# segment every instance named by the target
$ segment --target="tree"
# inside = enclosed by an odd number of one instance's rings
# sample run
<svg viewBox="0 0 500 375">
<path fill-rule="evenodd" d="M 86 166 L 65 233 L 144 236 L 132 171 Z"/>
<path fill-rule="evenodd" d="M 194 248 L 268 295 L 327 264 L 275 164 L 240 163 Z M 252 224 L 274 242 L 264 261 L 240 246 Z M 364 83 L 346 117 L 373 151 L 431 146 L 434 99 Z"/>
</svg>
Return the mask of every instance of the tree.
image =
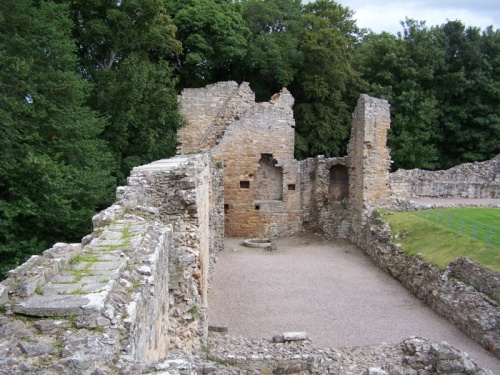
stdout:
<svg viewBox="0 0 500 375">
<path fill-rule="evenodd" d="M 299 49 L 300 38 L 303 31 L 302 20 L 302 5 L 300 0 L 247 0 L 242 2 L 243 12 L 243 18 L 251 32 L 248 44 L 248 49 L 242 64 L 236 68 L 240 80 L 248 81 L 256 94 L 257 100 L 267 100 L 275 93 L 280 91 L 282 87 L 290 86 L 302 64 L 302 53 Z"/>
<path fill-rule="evenodd" d="M 500 152 L 500 94 L 500 30 L 494 31 L 492 27 L 488 28 L 482 33 L 479 28 L 470 27 L 466 28 L 460 21 L 450 21 L 440 27 L 442 33 L 441 46 L 445 54 L 446 68 L 435 84 L 439 86 L 438 96 L 442 109 L 441 124 L 443 135 L 440 145 L 440 157 L 443 168 L 448 168 L 460 163 L 486 160 L 492 158 Z"/>
<path fill-rule="evenodd" d="M 249 32 L 241 16 L 241 6 L 233 1 L 213 0 L 166 0 L 165 2 L 170 15 L 177 29 L 176 37 L 182 44 L 182 54 L 173 59 L 175 69 L 180 78 L 180 87 L 199 87 L 219 81 L 232 79 L 234 69 L 242 60 L 246 53 L 246 43 Z"/>
<path fill-rule="evenodd" d="M 67 6 L 48 1 L 33 2 L 29 0 L 5 0 L 0 3 L 0 116 L 2 120 L 0 131 L 0 244 L 1 273 L 5 271 L 31 254 L 41 251 L 56 241 L 75 241 L 90 230 L 90 217 L 101 206 L 109 203 L 114 194 L 114 180 L 111 176 L 111 157 L 105 143 L 99 138 L 106 124 L 101 117 L 84 105 L 90 86 L 79 75 L 74 41 L 71 37 L 71 23 Z"/>
<path fill-rule="evenodd" d="M 444 66 L 443 53 L 438 47 L 436 30 L 428 29 L 423 22 L 407 19 L 403 24 L 404 31 L 397 36 L 387 33 L 367 35 L 357 51 L 357 65 L 362 75 L 370 84 L 368 93 L 375 96 L 388 99 L 391 105 L 391 127 L 388 137 L 388 143 L 394 164 L 392 168 L 419 168 L 433 169 L 438 166 L 437 142 L 441 135 L 438 121 L 440 114 L 439 104 L 435 96 L 435 86 L 434 81 Z"/>
<path fill-rule="evenodd" d="M 176 131 L 182 122 L 179 112 L 175 87 L 177 81 L 167 62 L 180 52 L 180 44 L 175 38 L 175 29 L 161 0 L 96 0 L 88 2 L 80 1 L 71 3 L 72 18 L 74 22 L 74 34 L 78 45 L 82 75 L 95 85 L 95 90 L 89 101 L 90 105 L 109 121 L 102 135 L 113 151 L 115 163 L 115 173 L 118 183 L 123 184 L 130 169 L 134 166 L 174 155 L 176 144 Z"/>
<path fill-rule="evenodd" d="M 303 22 L 304 31 L 301 37 L 299 49 L 303 56 L 303 62 L 290 88 L 296 100 L 294 111 L 297 125 L 296 142 L 296 156 L 300 158 L 321 154 L 328 156 L 339 156 L 345 154 L 351 127 L 351 115 L 363 84 L 358 74 L 352 67 L 353 52 L 360 32 L 352 18 L 353 12 L 348 8 L 329 0 L 318 0 L 305 6 Z"/>
<path fill-rule="evenodd" d="M 445 169 L 461 163 L 492 158 L 500 152 L 499 136 L 500 110 L 500 87 L 498 71 L 500 51 L 500 34 L 490 27 L 482 34 L 478 28 L 467 28 L 459 21 L 451 21 L 441 26 L 427 28 L 424 22 L 407 20 L 403 23 L 404 31 L 396 37 L 387 33 L 367 35 L 358 50 L 356 61 L 361 74 L 370 84 L 369 93 L 390 100 L 392 121 L 388 142 L 391 149 L 395 168 Z"/>
</svg>

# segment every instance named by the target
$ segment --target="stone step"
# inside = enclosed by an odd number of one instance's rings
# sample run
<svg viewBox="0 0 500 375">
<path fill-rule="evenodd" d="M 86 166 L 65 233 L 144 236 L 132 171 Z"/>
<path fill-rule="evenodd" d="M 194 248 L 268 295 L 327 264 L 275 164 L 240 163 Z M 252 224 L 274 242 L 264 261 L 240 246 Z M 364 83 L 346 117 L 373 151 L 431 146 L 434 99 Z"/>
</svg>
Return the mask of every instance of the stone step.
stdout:
<svg viewBox="0 0 500 375">
<path fill-rule="evenodd" d="M 140 225 L 122 220 L 107 227 L 98 237 L 94 238 L 82 249 L 80 254 L 74 257 L 56 274 L 46 283 L 37 287 L 34 293 L 12 306 L 12 311 L 19 314 L 42 317 L 67 316 L 85 317 L 81 319 L 77 319 L 84 327 L 87 323 L 94 327 L 100 317 L 106 300 L 116 281 L 127 264 L 127 258 L 124 254 L 124 250 L 132 244 L 136 247 L 140 243 L 147 228 L 147 224 Z"/>
</svg>

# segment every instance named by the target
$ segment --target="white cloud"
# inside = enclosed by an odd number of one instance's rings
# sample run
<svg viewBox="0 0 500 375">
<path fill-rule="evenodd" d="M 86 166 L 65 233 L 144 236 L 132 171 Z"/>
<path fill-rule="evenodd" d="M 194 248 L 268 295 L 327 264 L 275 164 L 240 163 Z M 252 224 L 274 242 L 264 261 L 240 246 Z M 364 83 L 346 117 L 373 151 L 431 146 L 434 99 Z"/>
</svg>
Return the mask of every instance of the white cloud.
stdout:
<svg viewBox="0 0 500 375">
<path fill-rule="evenodd" d="M 336 2 L 348 7 L 355 12 L 354 17 L 357 21 L 358 26 L 364 28 L 369 28 L 376 32 L 386 31 L 394 33 L 403 30 L 400 21 L 404 21 L 406 17 L 421 21 L 426 21 L 427 26 L 441 25 L 449 21 L 459 20 L 467 26 L 474 26 L 484 28 L 488 26 L 493 25 L 495 29 L 500 28 L 500 6 L 493 1 L 487 0 L 421 0 L 417 1 L 375 0 L 340 0 Z"/>
</svg>

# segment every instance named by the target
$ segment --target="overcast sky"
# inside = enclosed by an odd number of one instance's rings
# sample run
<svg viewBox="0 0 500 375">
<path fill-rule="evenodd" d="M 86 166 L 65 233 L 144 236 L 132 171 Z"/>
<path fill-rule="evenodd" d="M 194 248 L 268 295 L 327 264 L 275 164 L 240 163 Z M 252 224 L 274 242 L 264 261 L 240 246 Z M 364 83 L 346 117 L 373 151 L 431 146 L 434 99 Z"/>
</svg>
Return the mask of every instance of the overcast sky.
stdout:
<svg viewBox="0 0 500 375">
<path fill-rule="evenodd" d="M 493 24 L 494 29 L 500 29 L 500 0 L 423 0 L 419 1 L 405 0 L 336 0 L 341 4 L 348 7 L 355 12 L 354 17 L 357 21 L 358 27 L 371 29 L 375 32 L 387 31 L 395 34 L 403 29 L 399 22 L 407 17 L 420 21 L 426 21 L 427 26 L 440 25 L 448 21 L 460 20 L 467 26 L 475 26 L 483 28 Z"/>
</svg>

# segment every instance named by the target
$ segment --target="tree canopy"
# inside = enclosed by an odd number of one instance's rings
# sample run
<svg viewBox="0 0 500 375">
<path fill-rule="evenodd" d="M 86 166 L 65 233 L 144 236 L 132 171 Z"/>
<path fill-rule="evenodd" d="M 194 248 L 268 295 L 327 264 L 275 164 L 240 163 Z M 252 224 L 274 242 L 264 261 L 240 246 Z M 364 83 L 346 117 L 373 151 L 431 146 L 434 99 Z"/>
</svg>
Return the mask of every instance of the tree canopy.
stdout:
<svg viewBox="0 0 500 375">
<path fill-rule="evenodd" d="M 440 26 L 428 27 L 423 23 L 407 19 L 402 25 L 404 31 L 396 36 L 386 33 L 367 35 L 357 49 L 356 64 L 362 76 L 370 84 L 367 93 L 390 100 L 392 120 L 389 141 L 395 168 L 445 169 L 461 163 L 486 160 L 500 153 L 500 105 L 500 86 L 498 66 L 500 59 L 500 30 L 494 31 L 491 27 L 481 32 L 479 28 L 465 27 L 460 21 L 450 21 Z"/>
<path fill-rule="evenodd" d="M 95 86 L 88 101 L 89 105 L 107 119 L 107 124 L 102 134 L 114 155 L 115 167 L 114 173 L 118 183 L 123 183 L 130 169 L 134 166 L 165 157 L 172 156 L 175 152 L 176 140 L 176 130 L 181 124 L 175 88 L 177 80 L 167 61 L 181 52 L 181 45 L 175 36 L 175 28 L 161 0 L 95 0 L 71 2 L 71 13 L 75 40 L 77 45 L 80 64 L 84 78 Z"/>
</svg>

